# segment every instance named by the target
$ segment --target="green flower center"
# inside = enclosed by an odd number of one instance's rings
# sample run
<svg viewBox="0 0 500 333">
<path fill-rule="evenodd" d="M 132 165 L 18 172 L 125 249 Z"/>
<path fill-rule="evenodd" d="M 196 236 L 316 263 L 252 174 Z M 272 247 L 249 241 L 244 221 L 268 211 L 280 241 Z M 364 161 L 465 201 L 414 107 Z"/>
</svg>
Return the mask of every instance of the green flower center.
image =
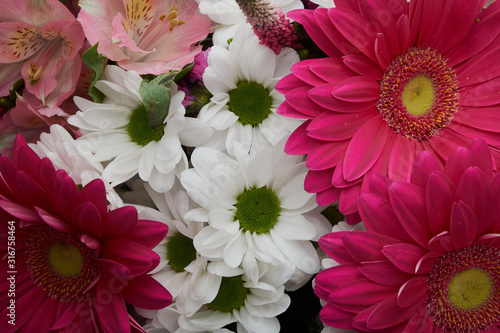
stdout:
<svg viewBox="0 0 500 333">
<path fill-rule="evenodd" d="M 228 109 L 239 117 L 239 122 L 244 125 L 248 125 L 257 126 L 268 117 L 271 112 L 272 99 L 267 89 L 259 83 L 242 81 L 237 84 L 237 87 L 229 92 L 229 98 Z"/>
<path fill-rule="evenodd" d="M 266 233 L 274 226 L 278 219 L 280 212 L 280 203 L 278 198 L 275 193 L 264 186 L 257 189 L 251 188 L 245 191 L 237 197 L 235 220 L 238 220 L 242 229 L 257 233 Z"/>
<path fill-rule="evenodd" d="M 417 116 L 425 114 L 430 110 L 433 105 L 435 96 L 434 91 L 434 87 L 431 79 L 425 75 L 417 75 L 409 80 L 407 84 L 403 87 L 402 96 L 402 102 L 405 107 L 409 113 Z"/>
<path fill-rule="evenodd" d="M 229 312 L 240 309 L 244 304 L 248 294 L 250 290 L 244 287 L 244 282 L 240 276 L 236 276 L 232 277 L 222 277 L 221 284 L 218 292 L 216 296 L 212 302 L 208 304 L 209 308 L 215 311 L 225 312 Z"/>
<path fill-rule="evenodd" d="M 177 272 L 184 272 L 186 266 L 196 259 L 196 250 L 193 244 L 193 240 L 179 232 L 176 232 L 170 239 L 167 244 L 167 258 L 171 267 Z"/>
<path fill-rule="evenodd" d="M 83 261 L 82 256 L 78 248 L 70 244 L 59 242 L 61 243 L 56 243 L 51 246 L 49 252 L 49 261 L 55 271 L 63 276 L 69 277 L 78 275 L 80 273 L 83 266 Z"/>
<path fill-rule="evenodd" d="M 492 281 L 489 275 L 481 269 L 474 268 L 462 271 L 453 276 L 448 287 L 448 296 L 450 301 L 456 308 L 465 310 L 477 308 L 485 303 L 491 295 L 492 291 Z"/>
<path fill-rule="evenodd" d="M 127 129 L 130 137 L 132 141 L 140 145 L 145 146 L 149 143 L 153 141 L 159 141 L 164 134 L 164 124 L 161 125 L 155 129 L 154 129 L 149 126 L 149 122 L 148 113 L 146 109 L 142 104 L 132 112 Z"/>
</svg>

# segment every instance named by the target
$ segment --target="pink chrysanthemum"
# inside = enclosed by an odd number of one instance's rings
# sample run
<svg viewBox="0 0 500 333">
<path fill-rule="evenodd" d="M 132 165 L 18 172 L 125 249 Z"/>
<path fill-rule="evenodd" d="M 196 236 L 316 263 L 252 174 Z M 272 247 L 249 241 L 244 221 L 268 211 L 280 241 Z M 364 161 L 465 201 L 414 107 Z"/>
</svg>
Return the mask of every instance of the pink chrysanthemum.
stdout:
<svg viewBox="0 0 500 333">
<path fill-rule="evenodd" d="M 165 236 L 168 228 L 163 223 L 146 220 L 139 220 L 136 209 L 130 206 L 108 211 L 104 185 L 101 180 L 96 180 L 79 189 L 68 175 L 62 170 L 56 171 L 48 158 L 40 159 L 27 145 L 19 134 L 14 145 L 12 162 L 4 156 L 0 156 L 0 257 L 2 261 L 2 280 L 0 290 L 1 319 L 0 332 L 46 332 L 50 331 L 117 332 L 143 331 L 127 311 L 126 302 L 142 308 L 155 309 L 163 308 L 171 303 L 171 295 L 147 273 L 158 265 L 160 257 L 152 250 Z"/>
<path fill-rule="evenodd" d="M 500 163 L 500 137 L 498 124 L 500 120 L 500 1 L 495 2 L 481 12 L 486 0 L 466 0 L 446 1 L 424 0 L 399 1 L 377 0 L 363 1 L 347 0 L 337 1 L 336 8 L 292 11 L 288 16 L 302 24 L 315 43 L 325 52 L 327 58 L 306 60 L 292 66 L 292 74 L 279 81 L 275 88 L 287 97 L 278 110 L 279 114 L 308 120 L 291 135 L 285 150 L 291 154 L 308 154 L 307 165 L 310 170 L 305 182 L 306 190 L 317 193 L 318 204 L 325 205 L 338 200 L 340 209 L 351 223 L 359 221 L 356 197 L 367 189 L 367 176 L 371 174 L 387 175 L 391 180 L 408 181 L 411 163 L 419 151 L 428 151 L 444 164 L 456 146 L 469 144 L 474 138 L 483 138 L 493 150 L 495 162 Z"/>
<path fill-rule="evenodd" d="M 363 193 L 359 198 L 359 211 L 368 231 L 340 231 L 323 236 L 319 241 L 321 248 L 340 264 L 320 272 L 316 278 L 315 293 L 327 303 L 320 313 L 323 322 L 334 327 L 355 329 L 365 332 L 454 332 L 458 333 L 481 332 L 500 332 L 500 209 L 500 174 L 493 175 L 492 157 L 484 140 L 476 140 L 467 148 L 459 147 L 450 156 L 443 168 L 429 152 L 421 152 L 415 159 L 409 182 L 392 182 L 385 176 L 373 175 L 369 182 L 370 193 Z"/>
</svg>

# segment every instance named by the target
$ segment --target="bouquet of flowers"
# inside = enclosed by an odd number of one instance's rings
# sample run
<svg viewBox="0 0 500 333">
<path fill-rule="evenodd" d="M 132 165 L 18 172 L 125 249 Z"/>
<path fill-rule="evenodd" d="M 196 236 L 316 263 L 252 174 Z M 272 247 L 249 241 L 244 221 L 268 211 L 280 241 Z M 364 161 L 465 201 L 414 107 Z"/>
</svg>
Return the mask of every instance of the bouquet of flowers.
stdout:
<svg viewBox="0 0 500 333">
<path fill-rule="evenodd" d="M 0 172 L 1 332 L 256 332 L 462 332 L 500 332 L 500 126 L 500 1 L 472 0 L 34 0 L 0 1 Z"/>
</svg>

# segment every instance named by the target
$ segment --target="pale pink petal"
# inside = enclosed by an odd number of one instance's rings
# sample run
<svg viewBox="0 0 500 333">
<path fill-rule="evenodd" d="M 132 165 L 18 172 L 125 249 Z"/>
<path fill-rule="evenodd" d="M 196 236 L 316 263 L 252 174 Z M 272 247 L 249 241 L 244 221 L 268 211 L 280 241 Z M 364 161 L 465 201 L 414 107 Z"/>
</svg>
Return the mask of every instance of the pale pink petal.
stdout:
<svg viewBox="0 0 500 333">
<path fill-rule="evenodd" d="M 112 27 L 112 22 L 116 14 L 119 13 L 126 17 L 126 13 L 123 1 L 119 0 L 115 0 L 111 1 L 107 0 L 84 0 L 79 2 L 81 9 L 78 15 L 78 19 L 81 23 L 86 36 L 91 45 L 98 43 L 98 52 L 115 61 L 128 58 L 123 52 L 123 51 L 112 44 L 113 41 L 111 37 L 113 32 Z"/>
<path fill-rule="evenodd" d="M 22 22 L 0 22 L 0 63 L 13 63 L 27 59 L 40 50 L 46 42 L 42 36 L 42 34 L 38 28 L 30 24 Z"/>
<path fill-rule="evenodd" d="M 7 96 L 14 82 L 21 78 L 20 72 L 23 64 L 21 61 L 16 63 L 6 64 L 0 63 L 0 96 Z M 7 121 L 7 117 L 4 115 L 2 122 L 4 126 Z M 1 132 L 4 133 L 4 131 Z"/>
<path fill-rule="evenodd" d="M 144 50 L 137 46 L 136 40 L 132 39 L 134 35 L 129 31 L 130 27 L 129 21 L 121 14 L 123 13 L 118 12 L 113 19 L 112 24 L 113 32 L 112 36 L 113 44 L 117 47 L 123 48 L 127 48 L 129 52 L 136 52 L 140 54 L 147 54 L 153 52 L 153 50 Z"/>
<path fill-rule="evenodd" d="M 69 20 L 74 19 L 73 14 L 69 11 L 67 7 L 57 0 L 41 0 L 36 2 L 36 7 L 34 11 L 34 2 L 27 0 L 19 0 L 21 1 L 12 2 L 8 1 L 4 3 L 0 12 L 0 21 L 4 22 L 7 21 L 20 21 L 29 22 L 39 27 L 45 23 L 54 20 L 60 19 Z"/>
</svg>

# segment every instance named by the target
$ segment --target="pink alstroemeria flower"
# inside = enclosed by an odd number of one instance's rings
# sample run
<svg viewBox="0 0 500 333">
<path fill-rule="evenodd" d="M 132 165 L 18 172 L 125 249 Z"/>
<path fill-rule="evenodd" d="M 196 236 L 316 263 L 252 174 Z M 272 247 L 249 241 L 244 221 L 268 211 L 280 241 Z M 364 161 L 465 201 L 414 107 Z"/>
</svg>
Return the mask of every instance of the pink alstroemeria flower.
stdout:
<svg viewBox="0 0 500 333">
<path fill-rule="evenodd" d="M 25 80 L 27 90 L 41 100 L 44 105 L 46 97 L 55 90 L 60 90 L 61 95 L 53 96 L 59 103 L 70 95 L 75 90 L 79 75 L 58 75 L 63 68 L 70 68 L 75 72 L 79 73 L 81 66 L 81 60 L 77 55 L 83 44 L 85 37 L 80 24 L 69 10 L 57 0 L 42 0 L 36 1 L 24 0 L 20 1 L 0 0 L 0 63 L 0 96 L 7 95 L 13 83 L 21 77 Z M 56 89 L 57 85 L 66 89 Z"/>
<path fill-rule="evenodd" d="M 196 1 L 192 0 L 177 1 L 173 0 L 82 0 L 79 4 L 81 8 L 78 18 L 82 25 L 89 42 L 93 45 L 99 43 L 97 51 L 115 62 L 121 67 L 127 70 L 133 70 L 141 74 L 162 74 L 174 69 L 180 69 L 185 65 L 193 61 L 194 56 L 201 51 L 201 46 L 194 46 L 194 44 L 204 39 L 210 31 L 212 22 L 207 16 L 200 14 Z"/>
</svg>

